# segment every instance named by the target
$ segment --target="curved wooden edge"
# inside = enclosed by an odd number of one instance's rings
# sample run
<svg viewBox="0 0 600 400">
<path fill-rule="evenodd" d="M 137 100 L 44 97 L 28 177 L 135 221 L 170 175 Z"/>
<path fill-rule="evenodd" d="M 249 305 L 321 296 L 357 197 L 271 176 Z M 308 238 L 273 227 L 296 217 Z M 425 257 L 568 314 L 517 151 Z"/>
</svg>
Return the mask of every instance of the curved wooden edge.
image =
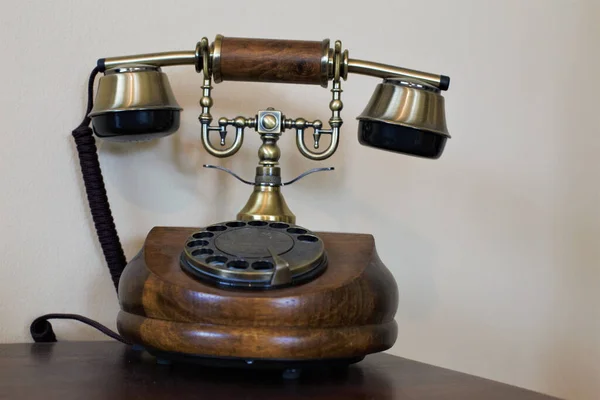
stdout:
<svg viewBox="0 0 600 400">
<path fill-rule="evenodd" d="M 387 350 L 394 344 L 397 336 L 397 324 L 393 320 L 382 324 L 331 328 L 238 327 L 191 323 L 186 323 L 147 318 L 121 311 L 118 317 L 118 329 L 124 337 L 134 343 L 142 344 L 147 347 L 167 352 L 185 353 L 189 355 L 259 359 L 298 360 L 316 360 L 358 357 Z"/>
<path fill-rule="evenodd" d="M 397 287 L 392 274 L 379 259 L 372 236 L 362 234 L 318 233 L 325 244 L 328 254 L 329 264 L 325 272 L 313 281 L 293 287 L 267 291 L 228 290 L 208 285 L 186 274 L 181 268 L 179 259 L 182 246 L 188 236 L 193 232 L 194 228 L 155 228 L 150 233 L 143 249 L 129 264 L 122 275 L 119 290 L 121 309 L 118 320 L 118 329 L 124 337 L 135 343 L 160 351 L 202 356 L 287 360 L 315 360 L 359 357 L 391 348 L 397 338 L 397 327 L 394 318 L 398 303 Z"/>
<path fill-rule="evenodd" d="M 328 248 L 329 265 L 324 274 L 312 282 L 294 287 L 269 291 L 248 291 L 220 289 L 201 282 L 183 272 L 179 264 L 179 254 L 183 243 L 194 228 L 154 228 L 148 238 L 144 250 L 130 262 L 122 276 L 119 291 L 122 311 L 155 319 L 191 323 L 260 327 L 321 328 L 374 325 L 393 320 L 397 309 L 398 299 L 397 287 L 393 276 L 378 257 L 372 236 L 359 234 L 319 233 Z"/>
</svg>

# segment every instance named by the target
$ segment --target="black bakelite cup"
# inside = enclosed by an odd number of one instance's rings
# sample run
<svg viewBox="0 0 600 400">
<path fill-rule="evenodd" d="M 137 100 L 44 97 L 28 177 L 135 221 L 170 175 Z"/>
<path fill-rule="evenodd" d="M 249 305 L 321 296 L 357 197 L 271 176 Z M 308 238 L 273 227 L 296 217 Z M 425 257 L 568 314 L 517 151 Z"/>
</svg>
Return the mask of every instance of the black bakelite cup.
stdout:
<svg viewBox="0 0 600 400">
<path fill-rule="evenodd" d="M 433 159 L 439 158 L 443 152 L 447 140 L 447 136 L 437 133 L 404 126 L 400 125 L 371 120 L 359 120 L 358 133 L 358 140 L 363 145 L 383 150 L 415 156 Z"/>
<path fill-rule="evenodd" d="M 99 137 L 107 140 L 124 142 L 141 141 L 149 140 L 167 136 L 177 131 L 180 124 L 180 110 L 174 109 L 150 109 L 146 110 L 136 110 L 108 112 L 92 117 L 92 121 L 94 133 Z"/>
</svg>

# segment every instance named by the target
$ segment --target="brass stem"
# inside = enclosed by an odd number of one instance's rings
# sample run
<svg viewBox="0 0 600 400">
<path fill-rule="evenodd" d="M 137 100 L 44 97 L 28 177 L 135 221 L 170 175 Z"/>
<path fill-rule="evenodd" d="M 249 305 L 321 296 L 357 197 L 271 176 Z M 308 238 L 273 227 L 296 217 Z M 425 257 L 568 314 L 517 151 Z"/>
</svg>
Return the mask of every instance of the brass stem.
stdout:
<svg viewBox="0 0 600 400">
<path fill-rule="evenodd" d="M 196 56 L 195 51 L 174 51 L 168 52 L 154 53 L 106 58 L 104 58 L 104 65 L 106 70 L 125 64 L 146 64 L 160 66 L 192 65 L 196 64 Z"/>
</svg>

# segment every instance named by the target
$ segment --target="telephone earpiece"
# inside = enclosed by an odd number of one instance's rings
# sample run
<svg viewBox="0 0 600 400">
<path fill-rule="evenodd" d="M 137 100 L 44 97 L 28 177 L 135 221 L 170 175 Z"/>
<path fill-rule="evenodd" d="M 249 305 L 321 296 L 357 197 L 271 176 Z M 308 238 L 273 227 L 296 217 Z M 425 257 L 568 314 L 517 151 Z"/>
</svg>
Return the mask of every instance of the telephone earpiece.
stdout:
<svg viewBox="0 0 600 400">
<path fill-rule="evenodd" d="M 100 78 L 95 104 L 90 114 L 92 121 L 94 132 L 97 136 L 107 140 L 127 142 L 148 140 L 162 137 L 172 134 L 179 128 L 181 108 L 175 99 L 166 74 L 162 72 L 159 67 L 148 65 L 134 65 L 111 69 L 106 71 L 104 76 Z"/>
<path fill-rule="evenodd" d="M 363 145 L 383 150 L 420 157 L 435 159 L 439 158 L 444 150 L 445 144 L 449 136 L 446 125 L 445 116 L 444 98 L 439 94 L 439 89 L 418 81 L 406 79 L 387 79 L 377 86 L 368 105 L 359 117 L 358 140 Z"/>
</svg>

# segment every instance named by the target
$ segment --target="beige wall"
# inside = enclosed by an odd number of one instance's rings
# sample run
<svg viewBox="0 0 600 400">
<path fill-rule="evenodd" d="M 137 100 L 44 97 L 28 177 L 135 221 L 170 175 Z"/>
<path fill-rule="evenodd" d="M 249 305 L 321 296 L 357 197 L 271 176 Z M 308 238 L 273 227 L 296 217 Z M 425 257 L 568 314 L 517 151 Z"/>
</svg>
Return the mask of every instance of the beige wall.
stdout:
<svg viewBox="0 0 600 400">
<path fill-rule="evenodd" d="M 375 236 L 380 254 L 395 275 L 400 289 L 399 338 L 391 353 L 573 399 L 600 399 L 600 181 L 598 105 L 600 10 L 592 1 L 344 1 L 263 2 L 259 1 L 3 1 L 0 14 L 1 96 L 0 189 L 0 342 L 28 341 L 28 322 L 45 312 L 79 312 L 113 327 L 118 305 L 91 226 L 70 133 L 83 116 L 86 78 L 97 57 L 190 48 L 203 36 L 223 35 L 301 39 L 341 38 L 353 56 L 451 75 L 454 80 L 446 96 L 448 124 L 453 136 L 442 159 L 435 161 L 404 157 L 360 147 L 356 139 L 356 117 L 362 109 L 378 81 L 353 75 L 344 85 L 343 138 L 337 155 L 321 165 L 334 165 L 337 172 L 314 176 L 284 190 L 299 223 L 315 230 L 372 232 Z M 155 225 L 200 225 L 231 218 L 247 198 L 248 188 L 217 172 L 202 170 L 201 163 L 220 163 L 248 177 L 252 175 L 258 138 L 250 134 L 240 155 L 220 162 L 208 156 L 199 145 L 197 116 L 201 81 L 191 68 L 168 69 L 178 100 L 185 108 L 180 133 L 159 142 L 137 146 L 100 144 L 101 162 L 118 227 L 129 258 L 137 252 L 148 230 Z M 328 120 L 329 91 L 315 87 L 225 83 L 215 87 L 215 115 L 250 115 L 260 108 L 274 105 L 289 115 Z M 287 178 L 317 165 L 301 158 L 288 134 L 282 140 L 284 173 Z M 73 323 L 55 323 L 60 339 L 101 339 L 89 329 Z"/>
</svg>

